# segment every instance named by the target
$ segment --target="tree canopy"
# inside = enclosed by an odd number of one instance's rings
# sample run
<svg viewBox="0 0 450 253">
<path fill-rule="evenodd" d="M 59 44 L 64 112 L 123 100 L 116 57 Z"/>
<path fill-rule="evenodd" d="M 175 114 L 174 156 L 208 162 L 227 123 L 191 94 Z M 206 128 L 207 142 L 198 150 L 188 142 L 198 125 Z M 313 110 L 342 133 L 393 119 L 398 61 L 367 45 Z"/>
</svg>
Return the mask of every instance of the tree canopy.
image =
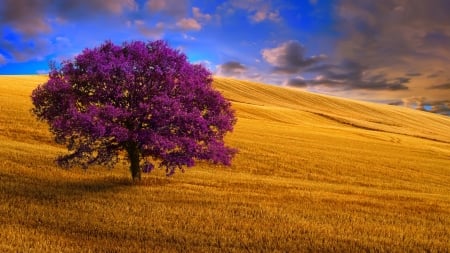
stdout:
<svg viewBox="0 0 450 253">
<path fill-rule="evenodd" d="M 65 61 L 58 67 L 52 66 L 49 75 L 49 80 L 35 89 L 32 94 L 33 112 L 38 118 L 48 123 L 57 143 L 66 145 L 70 153 L 57 158 L 58 165 L 65 167 L 80 165 L 85 168 L 94 164 L 113 166 L 117 163 L 120 153 L 126 154 L 130 163 L 130 170 L 133 179 L 141 179 L 141 171 L 147 172 L 153 169 L 156 163 L 165 168 L 167 175 L 172 175 L 177 168 L 192 167 L 199 159 L 229 165 L 236 150 L 225 145 L 224 138 L 226 133 L 232 131 L 236 120 L 230 102 L 212 87 L 212 74 L 202 65 L 189 63 L 186 56 L 179 51 L 171 48 L 163 41 L 144 42 L 136 41 L 116 45 L 108 41 L 98 47 L 86 49 L 72 60 Z"/>
</svg>

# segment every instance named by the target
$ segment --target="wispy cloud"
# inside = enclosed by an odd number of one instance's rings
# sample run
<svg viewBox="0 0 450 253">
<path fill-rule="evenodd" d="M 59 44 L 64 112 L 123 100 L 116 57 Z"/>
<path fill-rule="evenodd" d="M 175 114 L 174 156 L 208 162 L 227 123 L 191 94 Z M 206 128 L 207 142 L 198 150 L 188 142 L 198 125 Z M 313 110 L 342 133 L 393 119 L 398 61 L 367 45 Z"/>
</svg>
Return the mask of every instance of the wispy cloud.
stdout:
<svg viewBox="0 0 450 253">
<path fill-rule="evenodd" d="M 265 21 L 279 22 L 283 20 L 279 13 L 279 10 L 274 8 L 271 1 L 256 0 L 231 0 L 225 4 L 229 4 L 233 8 L 247 11 L 249 20 L 253 22 L 258 23 Z"/>
<path fill-rule="evenodd" d="M 195 19 L 196 20 L 200 22 L 209 22 L 212 18 L 212 16 L 210 14 L 204 13 L 201 12 L 200 8 L 196 7 L 192 7 L 192 12 Z"/>
<path fill-rule="evenodd" d="M 145 22 L 144 20 L 135 20 L 134 23 L 140 33 L 144 35 L 149 38 L 154 39 L 158 39 L 162 38 L 163 35 L 165 30 L 165 25 L 163 22 L 159 22 L 157 23 L 153 26 L 148 26 Z"/>
<path fill-rule="evenodd" d="M 4 55 L 0 54 L 0 65 L 2 65 L 6 63 L 6 59 Z"/>
</svg>

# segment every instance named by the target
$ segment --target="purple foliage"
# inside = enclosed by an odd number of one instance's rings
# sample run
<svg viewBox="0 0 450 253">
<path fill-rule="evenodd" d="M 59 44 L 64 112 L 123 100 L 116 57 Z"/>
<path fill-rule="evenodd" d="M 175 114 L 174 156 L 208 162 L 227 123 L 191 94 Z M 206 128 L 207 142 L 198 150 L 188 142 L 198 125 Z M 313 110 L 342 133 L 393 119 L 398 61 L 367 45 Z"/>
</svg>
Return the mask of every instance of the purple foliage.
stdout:
<svg viewBox="0 0 450 253">
<path fill-rule="evenodd" d="M 149 173 L 154 169 L 154 165 L 152 163 L 146 162 L 145 162 L 143 167 L 142 170 L 145 173 Z"/>
<path fill-rule="evenodd" d="M 86 167 L 92 164 L 114 165 L 121 150 L 127 151 L 133 179 L 140 178 L 140 171 L 136 171 L 147 157 L 151 157 L 167 169 L 169 174 L 173 174 L 175 168 L 185 166 L 193 166 L 196 160 L 204 160 L 229 165 L 236 150 L 225 145 L 223 139 L 226 133 L 232 131 L 236 119 L 230 103 L 217 91 L 212 88 L 212 74 L 201 65 L 190 64 L 184 54 L 171 48 L 163 41 L 145 42 L 136 41 L 117 45 L 107 41 L 99 47 L 85 50 L 73 60 L 63 62 L 60 68 L 53 67 L 50 73 L 48 82 L 35 89 L 32 94 L 33 112 L 40 119 L 48 122 L 57 143 L 66 145 L 70 153 L 57 159 L 59 165 L 67 167 L 77 164 Z M 149 171 L 153 164 L 144 164 Z"/>
</svg>

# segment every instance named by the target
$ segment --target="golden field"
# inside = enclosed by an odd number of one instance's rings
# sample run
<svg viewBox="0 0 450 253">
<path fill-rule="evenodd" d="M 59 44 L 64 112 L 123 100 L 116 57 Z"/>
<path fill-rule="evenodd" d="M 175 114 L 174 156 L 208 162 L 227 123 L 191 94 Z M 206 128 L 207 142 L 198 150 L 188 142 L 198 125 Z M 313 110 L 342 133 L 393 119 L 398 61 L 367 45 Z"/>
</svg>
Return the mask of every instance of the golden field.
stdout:
<svg viewBox="0 0 450 253">
<path fill-rule="evenodd" d="M 127 164 L 120 164 L 111 170 L 99 167 L 65 170 L 58 168 L 53 162 L 56 156 L 65 152 L 65 148 L 54 144 L 46 123 L 38 122 L 31 114 L 30 92 L 39 84 L 47 81 L 45 76 L 1 76 L 0 84 L 0 252 L 300 252 L 450 252 L 450 117 L 399 107 L 335 98 L 290 89 L 216 77 L 214 85 L 232 102 L 239 119 L 234 132 L 227 137 L 228 144 L 239 149 L 231 167 L 214 166 L 202 163 L 183 174 L 179 172 L 167 179 L 163 171 L 157 170 L 144 176 L 140 183 L 132 184 Z"/>
</svg>

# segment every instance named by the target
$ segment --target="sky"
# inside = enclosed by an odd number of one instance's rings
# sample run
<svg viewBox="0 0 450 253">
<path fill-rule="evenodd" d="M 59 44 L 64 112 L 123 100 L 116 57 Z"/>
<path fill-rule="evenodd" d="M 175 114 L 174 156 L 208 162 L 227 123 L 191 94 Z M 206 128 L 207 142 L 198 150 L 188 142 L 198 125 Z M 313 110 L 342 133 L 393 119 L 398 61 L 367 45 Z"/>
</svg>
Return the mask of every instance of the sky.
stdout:
<svg viewBox="0 0 450 253">
<path fill-rule="evenodd" d="M 50 62 L 59 62 L 72 59 L 84 49 L 98 46 L 107 39 L 119 44 L 125 41 L 140 40 L 147 41 L 162 39 L 188 56 L 189 61 L 205 65 L 214 75 L 257 81 L 275 85 L 294 87 L 308 91 L 355 99 L 410 107 L 450 115 L 450 1 L 446 0 L 262 0 L 84 0 L 0 0 L 0 74 L 44 74 L 48 72 Z"/>
</svg>

